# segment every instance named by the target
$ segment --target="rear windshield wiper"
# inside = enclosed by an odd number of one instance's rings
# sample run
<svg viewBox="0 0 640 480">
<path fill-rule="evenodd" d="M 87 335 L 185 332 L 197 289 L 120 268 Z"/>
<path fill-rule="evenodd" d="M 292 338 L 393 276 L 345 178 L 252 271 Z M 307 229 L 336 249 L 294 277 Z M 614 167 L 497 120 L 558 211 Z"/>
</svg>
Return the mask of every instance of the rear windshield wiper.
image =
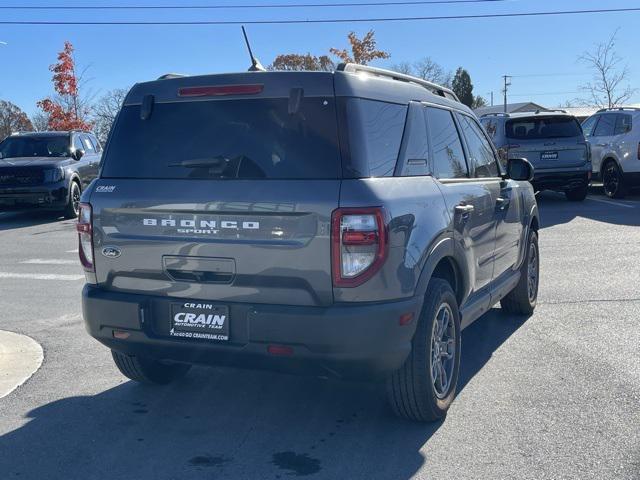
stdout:
<svg viewBox="0 0 640 480">
<path fill-rule="evenodd" d="M 176 163 L 172 163 L 167 166 L 171 167 L 196 168 L 215 168 L 217 167 L 223 169 L 227 166 L 230 161 L 228 158 L 221 156 L 210 158 L 203 158 L 189 159 L 181 161 Z"/>
</svg>

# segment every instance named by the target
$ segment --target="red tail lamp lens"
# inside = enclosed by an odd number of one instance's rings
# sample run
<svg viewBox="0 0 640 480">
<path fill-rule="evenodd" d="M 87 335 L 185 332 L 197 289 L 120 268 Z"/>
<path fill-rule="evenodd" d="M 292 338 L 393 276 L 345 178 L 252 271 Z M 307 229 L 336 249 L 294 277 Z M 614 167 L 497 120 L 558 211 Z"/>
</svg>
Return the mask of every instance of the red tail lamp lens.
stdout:
<svg viewBox="0 0 640 480">
<path fill-rule="evenodd" d="M 234 85 L 185 87 L 178 90 L 178 95 L 182 97 L 193 97 L 214 96 L 237 95 L 247 95 L 258 94 L 263 91 L 263 85 L 259 84 L 247 84 L 245 85 Z"/>
</svg>

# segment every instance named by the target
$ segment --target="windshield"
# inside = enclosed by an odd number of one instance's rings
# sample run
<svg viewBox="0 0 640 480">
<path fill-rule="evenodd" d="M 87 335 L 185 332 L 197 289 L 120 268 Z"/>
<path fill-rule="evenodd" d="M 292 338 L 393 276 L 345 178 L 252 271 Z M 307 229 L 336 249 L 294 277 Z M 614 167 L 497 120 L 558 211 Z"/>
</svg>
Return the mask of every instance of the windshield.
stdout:
<svg viewBox="0 0 640 480">
<path fill-rule="evenodd" d="M 269 179 L 338 178 L 341 169 L 337 137 L 335 102 L 333 98 L 303 98 L 293 114 L 289 112 L 289 98 L 284 98 L 157 103 L 153 108 L 151 116 L 145 120 L 141 119 L 140 106 L 124 106 L 107 149 L 103 176 L 113 178 L 178 178 L 203 179 L 264 178 Z"/>
<path fill-rule="evenodd" d="M 9 137 L 0 143 L 0 158 L 31 157 L 65 157 L 70 155 L 69 138 L 68 134 L 58 136 L 44 136 L 40 137 L 34 136 L 19 136 Z"/>
<path fill-rule="evenodd" d="M 507 138 L 523 140 L 532 139 L 538 139 L 559 138 L 578 137 L 582 136 L 582 131 L 580 126 L 575 118 L 567 116 L 555 116 L 553 117 L 546 117 L 526 118 L 509 120 L 506 124 L 506 134 Z"/>
</svg>

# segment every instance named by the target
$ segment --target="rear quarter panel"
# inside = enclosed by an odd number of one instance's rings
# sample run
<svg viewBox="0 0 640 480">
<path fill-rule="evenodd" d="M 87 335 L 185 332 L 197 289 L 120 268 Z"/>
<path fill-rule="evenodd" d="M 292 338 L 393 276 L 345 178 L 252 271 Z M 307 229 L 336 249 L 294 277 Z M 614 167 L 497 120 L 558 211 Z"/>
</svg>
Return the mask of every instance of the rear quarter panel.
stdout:
<svg viewBox="0 0 640 480">
<path fill-rule="evenodd" d="M 387 259 L 379 272 L 361 286 L 350 288 L 334 288 L 334 298 L 336 302 L 344 302 L 385 301 L 409 297 L 416 295 L 419 280 L 429 254 L 436 246 L 451 239 L 450 216 L 445 206 L 443 198 L 433 179 L 427 175 L 422 177 L 398 177 L 343 180 L 339 207 L 365 207 L 384 206 L 388 221 L 389 248 Z"/>
</svg>

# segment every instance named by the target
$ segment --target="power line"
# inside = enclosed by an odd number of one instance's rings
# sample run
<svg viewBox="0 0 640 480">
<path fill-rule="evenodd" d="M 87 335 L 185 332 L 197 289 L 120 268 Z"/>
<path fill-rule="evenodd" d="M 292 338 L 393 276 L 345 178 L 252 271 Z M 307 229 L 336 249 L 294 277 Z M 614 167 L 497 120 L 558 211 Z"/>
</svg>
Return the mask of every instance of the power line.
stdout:
<svg viewBox="0 0 640 480">
<path fill-rule="evenodd" d="M 40 5 L 34 6 L 13 5 L 9 6 L 0 6 L 0 10 L 192 10 L 215 9 L 260 9 L 283 8 L 322 8 L 374 6 L 413 6 L 441 4 L 495 3 L 508 1 L 506 0 L 425 0 L 419 1 L 391 1 L 369 2 L 351 2 L 330 3 L 320 4 L 316 3 L 298 4 L 264 4 L 242 5 L 122 5 L 80 5 L 74 6 L 60 5 L 44 6 Z"/>
<path fill-rule="evenodd" d="M 152 25 L 163 26 L 196 25 L 219 25 L 262 24 L 267 25 L 282 24 L 316 24 L 339 23 L 370 23 L 393 22 L 422 21 L 449 20 L 478 19 L 548 16 L 561 16 L 581 14 L 626 13 L 640 11 L 640 7 L 628 8 L 554 11 L 486 14 L 433 16 L 421 16 L 399 17 L 312 19 L 286 19 L 264 20 L 221 20 L 179 21 L 95 21 L 91 20 L 83 21 L 48 21 L 0 20 L 0 25 L 85 25 L 89 26 L 102 25 L 126 25 L 139 26 Z"/>
</svg>

